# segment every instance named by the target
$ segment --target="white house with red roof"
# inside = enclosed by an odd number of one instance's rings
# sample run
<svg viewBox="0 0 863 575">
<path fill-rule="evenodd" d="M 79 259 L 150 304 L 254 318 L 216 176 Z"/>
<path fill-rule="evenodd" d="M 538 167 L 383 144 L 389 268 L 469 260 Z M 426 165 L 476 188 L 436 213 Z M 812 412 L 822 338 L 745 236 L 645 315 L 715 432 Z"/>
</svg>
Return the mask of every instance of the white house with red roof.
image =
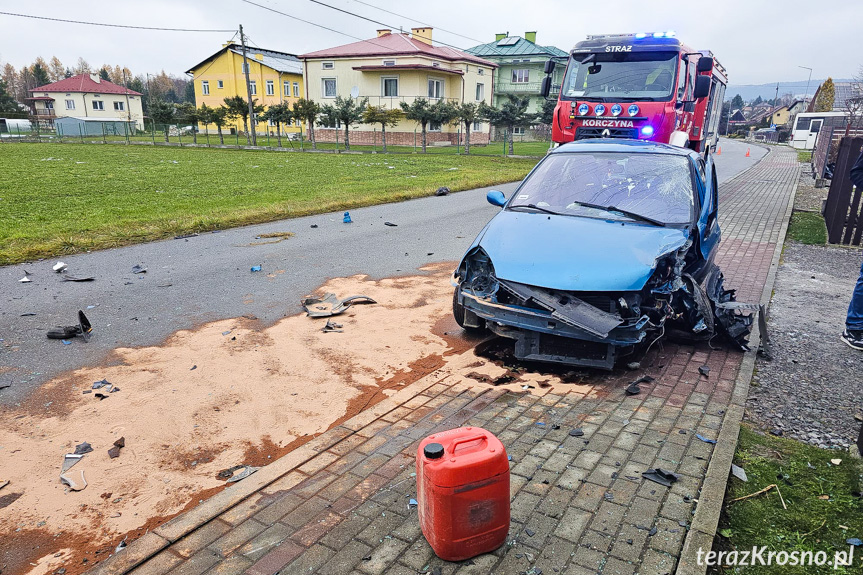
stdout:
<svg viewBox="0 0 863 575">
<path fill-rule="evenodd" d="M 32 89 L 30 97 L 26 99 L 35 117 L 51 125 L 56 118 L 71 117 L 89 120 L 121 121 L 134 122 L 140 130 L 144 128 L 141 94 L 137 92 L 102 79 L 97 74 L 81 74 Z"/>
<path fill-rule="evenodd" d="M 494 71 L 497 65 L 487 60 L 450 47 L 432 44 L 432 27 L 412 28 L 412 33 L 394 33 L 388 29 L 378 30 L 375 38 L 300 55 L 304 68 L 306 97 L 322 104 L 332 103 L 337 96 L 367 98 L 370 105 L 398 109 L 401 102 L 410 103 L 418 97 L 426 98 L 432 103 L 444 99 L 457 103 L 467 102 L 492 104 Z M 404 120 L 387 131 L 389 145 L 413 145 L 415 136 L 420 130 L 414 121 Z M 352 133 L 350 142 L 360 144 L 380 143 L 379 125 L 360 125 Z M 455 126 L 429 126 L 428 141 L 455 144 L 459 128 Z M 471 143 L 488 143 L 489 125 L 478 121 L 472 126 Z M 316 129 L 316 137 L 322 141 L 334 141 L 339 130 Z"/>
</svg>

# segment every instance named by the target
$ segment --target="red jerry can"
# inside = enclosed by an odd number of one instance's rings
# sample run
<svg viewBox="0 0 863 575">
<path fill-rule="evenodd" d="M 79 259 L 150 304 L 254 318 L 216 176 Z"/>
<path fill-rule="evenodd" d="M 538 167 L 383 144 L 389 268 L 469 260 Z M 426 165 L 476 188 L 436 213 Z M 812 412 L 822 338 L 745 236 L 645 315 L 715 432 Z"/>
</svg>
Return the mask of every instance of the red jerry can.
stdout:
<svg viewBox="0 0 863 575">
<path fill-rule="evenodd" d="M 461 561 L 496 549 L 506 541 L 510 522 L 510 475 L 508 458 L 503 444 L 491 433 L 478 427 L 466 427 L 449 430 L 429 436 L 420 443 L 416 460 L 417 492 L 419 521 L 423 534 L 438 557 L 450 561 Z"/>
</svg>

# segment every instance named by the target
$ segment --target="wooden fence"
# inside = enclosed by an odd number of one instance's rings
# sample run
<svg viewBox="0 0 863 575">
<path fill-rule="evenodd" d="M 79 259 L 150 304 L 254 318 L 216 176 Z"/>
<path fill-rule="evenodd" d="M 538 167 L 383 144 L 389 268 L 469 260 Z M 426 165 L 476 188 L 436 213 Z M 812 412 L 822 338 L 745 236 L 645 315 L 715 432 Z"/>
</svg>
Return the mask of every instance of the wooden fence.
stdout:
<svg viewBox="0 0 863 575">
<path fill-rule="evenodd" d="M 846 136 L 846 126 L 823 126 L 817 137 L 815 147 L 812 154 L 813 177 L 820 180 L 826 177 L 826 169 L 828 165 L 836 162 L 839 140 Z M 848 136 L 855 137 L 863 136 L 863 128 L 857 127 L 848 128 Z"/>
<path fill-rule="evenodd" d="M 863 213 L 861 213 L 861 196 L 863 196 L 863 189 L 855 187 L 850 180 L 850 171 L 860 154 L 863 147 L 863 137 L 848 137 L 841 139 L 839 143 L 836 164 L 824 211 L 824 215 L 828 233 L 828 241 L 833 244 L 860 245 L 863 234 Z"/>
</svg>

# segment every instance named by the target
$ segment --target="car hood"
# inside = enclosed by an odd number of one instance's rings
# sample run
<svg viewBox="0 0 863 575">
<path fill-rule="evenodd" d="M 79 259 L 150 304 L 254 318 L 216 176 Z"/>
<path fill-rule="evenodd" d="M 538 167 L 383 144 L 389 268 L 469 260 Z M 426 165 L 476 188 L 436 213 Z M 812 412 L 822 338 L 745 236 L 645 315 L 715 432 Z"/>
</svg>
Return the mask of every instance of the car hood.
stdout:
<svg viewBox="0 0 863 575">
<path fill-rule="evenodd" d="M 552 215 L 504 210 L 492 219 L 471 247 L 479 246 L 490 256 L 497 278 L 535 286 L 568 291 L 637 291 L 642 289 L 653 272 L 657 258 L 684 245 L 688 238 L 688 230 L 644 224 L 582 217 Z"/>
</svg>

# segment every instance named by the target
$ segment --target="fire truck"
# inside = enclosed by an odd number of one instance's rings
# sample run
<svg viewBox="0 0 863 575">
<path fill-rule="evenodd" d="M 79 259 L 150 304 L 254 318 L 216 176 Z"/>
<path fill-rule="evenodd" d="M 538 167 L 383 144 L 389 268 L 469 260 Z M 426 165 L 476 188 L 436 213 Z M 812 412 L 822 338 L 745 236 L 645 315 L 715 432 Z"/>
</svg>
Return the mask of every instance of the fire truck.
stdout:
<svg viewBox="0 0 863 575">
<path fill-rule="evenodd" d="M 673 32 L 629 34 L 592 35 L 572 48 L 561 86 L 552 124 L 552 140 L 557 144 L 588 138 L 625 138 L 656 141 L 693 149 L 706 155 L 717 146 L 718 128 L 727 81 L 727 73 L 710 51 L 694 51 L 678 40 Z M 550 61 L 546 66 L 541 93 L 547 98 L 550 91 L 554 62 Z"/>
</svg>

